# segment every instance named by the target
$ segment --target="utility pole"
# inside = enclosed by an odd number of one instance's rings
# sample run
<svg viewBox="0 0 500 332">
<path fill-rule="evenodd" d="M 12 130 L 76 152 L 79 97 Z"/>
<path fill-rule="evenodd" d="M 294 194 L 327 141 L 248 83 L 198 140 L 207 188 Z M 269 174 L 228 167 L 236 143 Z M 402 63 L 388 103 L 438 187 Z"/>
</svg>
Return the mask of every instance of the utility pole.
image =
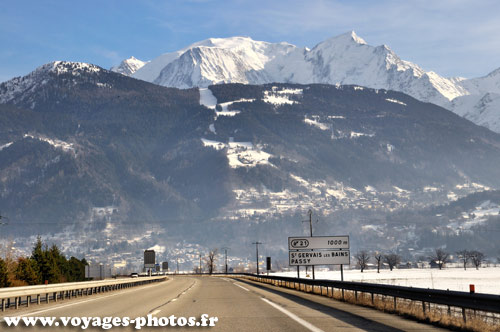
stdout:
<svg viewBox="0 0 500 332">
<path fill-rule="evenodd" d="M 224 248 L 220 248 L 224 250 L 225 254 L 225 274 L 229 273 L 228 272 L 227 256 L 227 250 L 231 249 L 228 247 L 222 247 Z"/>
<path fill-rule="evenodd" d="M 303 221 L 301 222 L 309 222 L 310 230 L 310 234 L 311 238 L 313 236 L 312 225 L 312 211 L 310 208 L 308 211 L 309 216 L 309 220 Z M 315 279 L 315 268 L 313 264 L 312 268 L 313 280 Z M 307 265 L 306 268 L 307 270 Z"/>
<path fill-rule="evenodd" d="M 257 241 L 255 242 L 251 243 L 256 245 L 256 260 L 257 266 L 256 271 L 257 269 L 257 275 L 259 275 L 259 263 L 258 246 L 259 244 L 263 244 L 262 243 Z"/>
<path fill-rule="evenodd" d="M 178 258 L 176 258 L 177 271 L 177 275 L 179 272 L 179 265 Z"/>
<path fill-rule="evenodd" d="M 200 260 L 199 265 L 199 273 L 202 274 L 202 255 L 200 251 L 199 256 Z"/>
</svg>

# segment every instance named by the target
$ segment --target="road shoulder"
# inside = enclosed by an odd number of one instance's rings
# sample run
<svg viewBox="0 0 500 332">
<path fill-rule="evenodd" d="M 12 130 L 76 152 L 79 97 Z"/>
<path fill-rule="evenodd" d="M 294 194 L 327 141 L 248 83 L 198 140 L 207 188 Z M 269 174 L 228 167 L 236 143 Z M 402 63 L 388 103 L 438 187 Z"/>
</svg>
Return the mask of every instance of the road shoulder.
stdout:
<svg viewBox="0 0 500 332">
<path fill-rule="evenodd" d="M 278 296 L 273 299 L 281 297 L 285 300 L 290 300 L 330 315 L 335 318 L 353 326 L 363 329 L 367 326 L 371 326 L 371 330 L 392 331 L 449 331 L 449 330 L 431 325 L 411 320 L 398 315 L 384 312 L 371 308 L 352 304 L 340 301 L 324 296 L 299 291 L 292 289 L 257 282 L 241 278 L 234 278 L 238 281 L 247 285 L 250 290 L 261 294 L 265 296 L 267 292 Z"/>
</svg>

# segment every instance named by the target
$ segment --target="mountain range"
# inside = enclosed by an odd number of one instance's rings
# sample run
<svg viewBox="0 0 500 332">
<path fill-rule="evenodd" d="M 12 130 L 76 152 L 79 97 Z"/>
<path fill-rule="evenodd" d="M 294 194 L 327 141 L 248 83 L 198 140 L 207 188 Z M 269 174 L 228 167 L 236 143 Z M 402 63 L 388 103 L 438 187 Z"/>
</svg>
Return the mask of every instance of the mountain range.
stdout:
<svg viewBox="0 0 500 332">
<path fill-rule="evenodd" d="M 68 250 L 84 250 L 86 257 L 98 257 L 111 250 L 116 254 L 133 252 L 168 241 L 176 251 L 183 240 L 210 246 L 226 243 L 236 252 L 253 237 L 265 240 L 274 252 L 284 254 L 283 234 L 299 234 L 301 217 L 310 207 L 323 222 L 318 228 L 326 234 L 337 232 L 350 233 L 357 248 L 383 242 L 388 249 L 405 246 L 404 240 L 394 240 L 396 230 L 420 236 L 418 224 L 400 225 L 367 240 L 370 229 L 361 226 L 375 225 L 380 215 L 406 209 L 413 209 L 450 201 L 473 192 L 499 187 L 500 135 L 473 123 L 437 105 L 422 102 L 402 92 L 351 85 L 273 83 L 256 85 L 234 83 L 211 85 L 206 88 L 170 88 L 125 76 L 91 64 L 57 61 L 42 66 L 29 74 L 0 84 L 0 209 L 11 221 L 5 231 L 15 236 L 50 232 L 60 239 Z M 82 231 L 92 237 L 77 237 Z M 449 232 L 460 231 L 460 224 Z"/>
<path fill-rule="evenodd" d="M 178 51 L 163 54 L 146 63 L 132 57 L 111 70 L 163 86 L 180 88 L 205 87 L 214 84 L 229 83 L 262 84 L 275 82 L 305 84 L 317 83 L 346 85 L 353 84 L 378 89 L 383 89 L 403 92 L 421 101 L 437 104 L 493 131 L 500 132 L 500 68 L 484 77 L 471 79 L 457 78 L 445 78 L 432 71 L 426 71 L 414 63 L 400 59 L 386 44 L 375 47 L 369 45 L 352 31 L 323 41 L 311 49 L 300 47 L 287 43 L 271 43 L 260 41 L 255 41 L 248 37 L 212 38 L 195 43 Z"/>
</svg>

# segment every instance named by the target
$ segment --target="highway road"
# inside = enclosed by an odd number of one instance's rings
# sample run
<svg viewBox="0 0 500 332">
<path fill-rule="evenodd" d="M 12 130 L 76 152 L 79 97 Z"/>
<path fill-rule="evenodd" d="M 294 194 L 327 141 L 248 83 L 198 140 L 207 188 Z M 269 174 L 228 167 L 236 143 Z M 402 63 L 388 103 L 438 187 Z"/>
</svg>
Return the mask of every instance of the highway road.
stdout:
<svg viewBox="0 0 500 332">
<path fill-rule="evenodd" d="M 416 322 L 368 308 L 352 305 L 324 297 L 258 283 L 221 277 L 172 276 L 168 281 L 90 296 L 22 308 L 18 310 L 10 309 L 3 313 L 0 331 L 37 331 L 42 329 L 34 327 L 7 327 L 5 317 L 15 316 L 32 317 L 57 317 L 58 327 L 43 328 L 43 331 L 83 331 L 82 327 L 64 327 L 60 317 L 127 317 L 133 318 L 150 316 L 151 321 L 164 317 L 162 323 L 173 321 L 168 317 L 196 317 L 196 322 L 202 324 L 201 315 L 206 314 L 206 324 L 210 324 L 209 317 L 218 317 L 214 327 L 183 327 L 182 329 L 221 331 L 310 331 L 314 332 L 327 331 L 386 331 L 390 332 L 403 331 L 446 331 L 432 326 Z M 135 322 L 126 327 L 113 327 L 110 331 L 136 331 Z M 145 327 L 140 331 L 159 331 L 179 328 L 170 326 L 164 327 Z M 101 328 L 89 326 L 85 331 L 105 331 Z M 177 323 L 184 324 L 180 319 Z M 73 321 L 78 323 L 78 318 Z"/>
</svg>

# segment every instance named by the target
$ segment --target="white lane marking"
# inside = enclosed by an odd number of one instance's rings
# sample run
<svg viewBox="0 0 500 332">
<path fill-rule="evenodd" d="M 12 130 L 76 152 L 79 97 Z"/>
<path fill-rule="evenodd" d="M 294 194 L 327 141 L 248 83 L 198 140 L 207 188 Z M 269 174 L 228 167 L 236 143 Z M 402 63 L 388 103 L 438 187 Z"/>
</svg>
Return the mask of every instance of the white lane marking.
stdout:
<svg viewBox="0 0 500 332">
<path fill-rule="evenodd" d="M 285 314 L 300 324 L 308 329 L 313 332 L 324 332 L 324 331 L 304 320 L 287 310 L 276 304 L 264 298 L 261 298 L 262 300 L 277 309 Z"/>
<path fill-rule="evenodd" d="M 159 313 L 161 310 L 157 309 L 158 310 L 154 310 L 153 312 L 151 312 L 152 317 L 153 316 Z"/>
<path fill-rule="evenodd" d="M 170 300 L 163 304 L 152 309 L 151 309 L 150 313 L 153 312 L 157 309 L 169 304 L 170 303 L 177 301 L 181 296 L 185 294 L 192 289 L 194 285 L 196 285 L 197 282 L 195 280 L 190 286 L 189 288 L 188 288 L 178 295 L 177 296 L 177 297 Z"/>
<path fill-rule="evenodd" d="M 14 315 L 17 317 L 22 317 L 35 315 L 37 314 L 55 310 L 67 307 L 85 303 L 98 300 L 115 296 L 137 291 L 139 289 L 135 289 L 128 291 L 100 297 L 98 298 L 90 299 L 73 303 L 68 304 L 55 307 L 37 311 L 29 313 L 27 313 L 19 315 Z M 153 285 L 152 285 L 141 288 L 141 290 L 155 286 L 162 285 L 160 284 L 155 284 Z M 4 322 L 3 316 L 0 320 L 0 322 Z"/>
<path fill-rule="evenodd" d="M 249 291 L 250 290 L 238 284 L 234 283 L 233 284 L 235 285 L 245 290 L 245 291 Z"/>
</svg>

